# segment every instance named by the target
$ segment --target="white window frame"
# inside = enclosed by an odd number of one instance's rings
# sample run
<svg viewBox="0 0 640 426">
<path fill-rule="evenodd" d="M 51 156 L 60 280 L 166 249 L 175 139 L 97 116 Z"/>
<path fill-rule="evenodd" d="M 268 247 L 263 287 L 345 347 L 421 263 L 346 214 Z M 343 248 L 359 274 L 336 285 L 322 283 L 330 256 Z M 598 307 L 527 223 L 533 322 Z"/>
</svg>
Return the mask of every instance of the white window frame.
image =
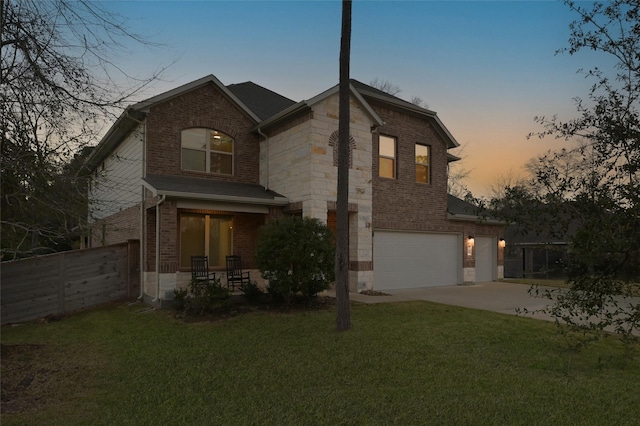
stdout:
<svg viewBox="0 0 640 426">
<path fill-rule="evenodd" d="M 427 180 L 426 182 L 420 181 L 416 178 L 416 183 L 427 184 L 431 184 L 431 165 L 430 167 L 431 159 L 431 149 L 430 145 L 420 143 L 416 143 L 414 147 L 414 159 L 417 173 L 417 166 L 423 166 L 427 168 L 427 177 L 426 175 Z M 418 155 L 417 150 L 419 146 L 427 149 L 427 163 L 418 162 Z"/>
<path fill-rule="evenodd" d="M 181 131 L 181 157 L 180 162 L 181 170 L 186 171 L 215 174 L 227 176 L 234 176 L 235 172 L 235 163 L 234 159 L 235 155 L 235 142 L 234 138 L 227 134 L 213 129 L 205 128 L 189 128 Z M 200 151 L 205 153 L 205 170 L 201 170 L 185 168 L 183 162 L 184 149 L 196 151 Z M 231 157 L 231 173 L 216 172 L 211 170 L 211 157 L 212 153 L 220 155 L 226 155 Z M 189 147 L 185 148 L 183 145 L 183 134 L 188 131 L 195 131 L 202 130 L 202 145 L 205 149 L 200 149 Z M 217 150 L 212 147 L 210 142 L 213 136 L 227 137 L 231 142 L 231 152 Z"/>
<path fill-rule="evenodd" d="M 392 136 L 384 135 L 379 135 L 379 166 L 378 175 L 383 178 L 390 179 L 397 179 L 397 138 Z M 393 161 L 393 176 L 389 177 L 390 176 L 384 176 L 381 174 L 380 159 L 389 159 Z M 393 142 L 393 156 L 385 155 L 382 154 L 382 147 L 383 139 L 387 139 Z"/>
</svg>

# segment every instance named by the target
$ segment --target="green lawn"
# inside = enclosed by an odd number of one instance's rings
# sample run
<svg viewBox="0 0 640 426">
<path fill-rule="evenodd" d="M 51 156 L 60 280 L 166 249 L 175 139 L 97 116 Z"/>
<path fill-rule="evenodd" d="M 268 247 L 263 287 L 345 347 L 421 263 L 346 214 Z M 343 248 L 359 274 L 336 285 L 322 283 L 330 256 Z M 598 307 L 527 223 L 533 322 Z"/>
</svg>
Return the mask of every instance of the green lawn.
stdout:
<svg viewBox="0 0 640 426">
<path fill-rule="evenodd" d="M 613 425 L 636 424 L 640 416 L 640 346 L 627 350 L 612 336 L 576 352 L 569 351 L 553 323 L 423 302 L 352 306 L 352 331 L 341 333 L 334 332 L 335 310 L 286 313 L 257 312 L 213 322 L 186 323 L 174 318 L 170 312 L 146 311 L 144 305 L 123 305 L 87 312 L 56 322 L 2 328 L 2 425 L 39 425 L 109 424 L 118 425 L 210 425 L 243 424 L 303 425 L 314 424 L 396 424 Z"/>
<path fill-rule="evenodd" d="M 539 279 L 535 279 L 521 278 L 522 279 L 515 278 L 506 278 L 502 281 L 512 283 L 521 284 L 525 284 L 535 286 L 543 286 L 554 287 L 567 288 L 570 286 L 566 282 L 566 280 Z"/>
</svg>

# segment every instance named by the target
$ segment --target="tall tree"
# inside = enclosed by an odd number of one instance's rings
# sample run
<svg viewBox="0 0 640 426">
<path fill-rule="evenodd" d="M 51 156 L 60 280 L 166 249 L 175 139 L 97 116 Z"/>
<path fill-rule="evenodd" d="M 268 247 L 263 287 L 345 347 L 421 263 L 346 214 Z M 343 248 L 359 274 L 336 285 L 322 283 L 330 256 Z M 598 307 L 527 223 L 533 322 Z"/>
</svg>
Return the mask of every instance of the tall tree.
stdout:
<svg viewBox="0 0 640 426">
<path fill-rule="evenodd" d="M 56 251 L 54 242 L 63 238 L 77 222 L 79 201 L 77 191 L 60 191 L 56 182 L 70 170 L 68 164 L 84 147 L 97 141 L 105 123 L 131 101 L 133 97 L 156 78 L 161 70 L 146 78 L 133 78 L 117 63 L 117 59 L 130 51 L 126 46 L 132 43 L 151 45 L 143 38 L 126 29 L 124 18 L 112 13 L 98 2 L 87 0 L 0 0 L 1 52 L 0 84 L 1 104 L 1 201 L 2 260 L 28 256 L 46 249 Z"/>
<path fill-rule="evenodd" d="M 352 4 L 351 0 L 342 0 L 342 23 L 339 65 L 339 118 L 338 143 L 337 213 L 336 279 L 337 327 L 338 331 L 345 331 L 351 328 L 349 298 L 349 274 L 348 219 L 349 169 L 350 99 L 350 60 L 351 26 Z"/>
<path fill-rule="evenodd" d="M 584 6 L 570 1 L 564 1 L 578 17 L 570 26 L 569 48 L 561 50 L 572 55 L 584 49 L 606 54 L 615 61 L 615 68 L 610 70 L 594 67 L 585 74 L 596 81 L 588 92 L 588 100 L 576 99 L 578 117 L 567 121 L 554 117 L 539 117 L 535 119 L 545 127 L 538 135 L 573 141 L 572 146 L 543 155 L 528 166 L 534 177 L 529 188 L 521 186 L 509 189 L 501 206 L 516 219 L 536 218 L 530 226 L 539 226 L 544 218 L 548 218 L 546 233 L 565 233 L 571 236 L 571 255 L 568 271 L 571 290 L 554 295 L 555 304 L 550 311 L 562 323 L 597 331 L 609 326 L 628 336 L 640 327 L 640 306 L 625 299 L 634 292 L 634 284 L 640 277 L 640 54 L 640 2 L 615 0 L 610 2 L 595 2 Z"/>
</svg>

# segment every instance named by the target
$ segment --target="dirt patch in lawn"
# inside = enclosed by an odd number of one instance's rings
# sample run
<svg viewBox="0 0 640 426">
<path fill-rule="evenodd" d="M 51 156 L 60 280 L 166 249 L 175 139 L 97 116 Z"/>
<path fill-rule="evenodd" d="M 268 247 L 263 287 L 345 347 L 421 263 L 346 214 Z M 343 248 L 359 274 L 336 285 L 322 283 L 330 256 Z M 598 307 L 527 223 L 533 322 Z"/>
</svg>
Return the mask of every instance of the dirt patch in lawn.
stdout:
<svg viewBox="0 0 640 426">
<path fill-rule="evenodd" d="M 62 355 L 52 345 L 26 344 L 1 344 L 0 349 L 0 365 L 2 374 L 1 387 L 1 410 L 3 414 L 12 414 L 38 411 L 44 407 L 62 402 L 61 395 L 69 395 L 69 388 L 86 395 L 91 380 L 95 361 L 89 351 L 73 351 L 79 355 L 69 358 L 69 354 L 65 351 L 66 355 Z"/>
<path fill-rule="evenodd" d="M 57 375 L 63 374 L 60 368 L 52 369 L 41 366 L 39 361 L 46 356 L 47 348 L 43 345 L 36 345 L 22 344 L 11 345 L 1 344 L 1 362 L 2 375 L 1 392 L 1 408 L 3 414 L 19 413 L 38 409 L 52 401 L 51 383 Z"/>
</svg>

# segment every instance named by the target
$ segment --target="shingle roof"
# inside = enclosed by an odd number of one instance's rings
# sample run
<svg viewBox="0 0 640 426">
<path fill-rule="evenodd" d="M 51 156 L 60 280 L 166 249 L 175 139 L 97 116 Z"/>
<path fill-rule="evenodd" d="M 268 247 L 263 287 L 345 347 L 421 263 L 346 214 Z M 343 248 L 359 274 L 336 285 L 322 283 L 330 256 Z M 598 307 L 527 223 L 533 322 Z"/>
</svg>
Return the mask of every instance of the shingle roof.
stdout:
<svg viewBox="0 0 640 426">
<path fill-rule="evenodd" d="M 266 119 L 287 108 L 296 103 L 296 102 L 250 81 L 245 83 L 231 84 L 225 87 L 230 91 L 248 107 L 255 114 L 262 120 Z"/>
<path fill-rule="evenodd" d="M 367 92 L 383 97 L 387 98 L 400 105 L 404 105 L 413 109 L 422 110 L 426 113 L 434 113 L 433 111 L 429 110 L 390 94 L 371 86 L 354 79 L 350 79 L 352 84 L 358 91 L 362 91 Z"/>
<path fill-rule="evenodd" d="M 472 204 L 467 202 L 452 195 L 448 194 L 447 207 L 448 212 L 455 215 L 468 215 L 477 216 L 482 213 L 480 209 Z"/>
<path fill-rule="evenodd" d="M 178 197 L 193 198 L 216 201 L 227 201 L 246 202 L 255 204 L 272 205 L 284 205 L 288 203 L 287 198 L 271 190 L 267 190 L 262 186 L 257 184 L 253 184 L 219 181 L 206 179 L 176 176 L 158 175 L 149 175 L 142 179 L 147 183 L 147 185 L 150 189 L 159 195 L 164 195 Z"/>
<path fill-rule="evenodd" d="M 458 220 L 478 220 L 486 223 L 506 225 L 506 223 L 501 221 L 500 220 L 490 216 L 488 211 L 484 208 L 478 207 L 468 202 L 448 194 L 447 205 L 447 210 L 451 219 Z"/>
</svg>

